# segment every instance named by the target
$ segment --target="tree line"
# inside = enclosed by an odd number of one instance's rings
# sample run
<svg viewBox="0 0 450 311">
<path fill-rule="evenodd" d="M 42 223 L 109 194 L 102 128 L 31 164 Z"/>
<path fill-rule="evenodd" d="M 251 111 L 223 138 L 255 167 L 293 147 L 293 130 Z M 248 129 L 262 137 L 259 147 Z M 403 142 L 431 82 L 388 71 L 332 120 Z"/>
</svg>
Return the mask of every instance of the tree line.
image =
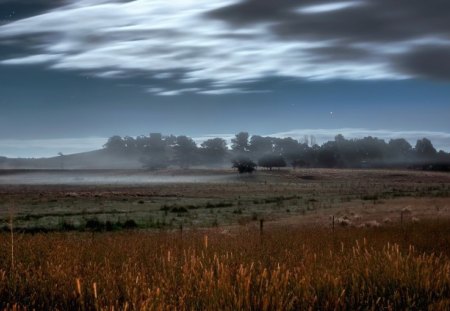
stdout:
<svg viewBox="0 0 450 311">
<path fill-rule="evenodd" d="M 177 136 L 171 135 L 165 136 L 160 133 L 152 133 L 148 136 L 126 137 L 114 136 L 108 139 L 104 147 L 109 153 L 122 156 L 138 156 L 144 167 L 150 169 L 162 169 L 171 166 L 177 166 L 181 168 L 188 168 L 192 166 L 211 166 L 222 167 L 229 166 L 230 161 L 238 169 L 240 164 L 246 166 L 250 172 L 257 166 L 269 169 L 291 166 L 295 168 L 300 167 L 347 168 L 382 167 L 421 167 L 427 169 L 449 168 L 450 154 L 443 151 L 437 151 L 429 139 L 425 138 L 418 139 L 414 147 L 404 138 L 392 139 L 388 141 L 370 136 L 359 139 L 347 139 L 342 135 L 337 135 L 334 140 L 318 145 L 313 137 L 306 137 L 302 142 L 291 137 L 283 138 L 254 135 L 250 135 L 246 132 L 239 132 L 231 141 L 231 146 L 222 138 L 213 138 L 206 140 L 199 145 L 191 138 L 185 135 Z"/>
</svg>

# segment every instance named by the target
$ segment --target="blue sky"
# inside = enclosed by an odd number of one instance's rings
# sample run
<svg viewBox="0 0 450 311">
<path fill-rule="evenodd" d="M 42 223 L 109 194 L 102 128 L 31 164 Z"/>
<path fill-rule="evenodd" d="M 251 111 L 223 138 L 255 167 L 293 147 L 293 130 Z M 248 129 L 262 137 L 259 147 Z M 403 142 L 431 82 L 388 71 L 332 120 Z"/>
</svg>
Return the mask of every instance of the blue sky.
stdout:
<svg viewBox="0 0 450 311">
<path fill-rule="evenodd" d="M 105 138 L 116 134 L 134 136 L 154 132 L 185 134 L 198 138 L 213 134 L 225 137 L 242 130 L 255 134 L 302 135 L 310 133 L 325 139 L 341 132 L 350 137 L 372 135 L 387 138 L 405 136 L 411 141 L 428 135 L 440 149 L 450 150 L 450 43 L 450 5 L 444 1 L 400 1 L 376 0 L 331 2 L 321 1 L 217 0 L 175 1 L 149 0 L 123 1 L 88 0 L 77 1 L 23 0 L 0 0 L 0 155 L 17 156 L 49 156 L 61 151 L 68 153 L 98 148 Z"/>
</svg>

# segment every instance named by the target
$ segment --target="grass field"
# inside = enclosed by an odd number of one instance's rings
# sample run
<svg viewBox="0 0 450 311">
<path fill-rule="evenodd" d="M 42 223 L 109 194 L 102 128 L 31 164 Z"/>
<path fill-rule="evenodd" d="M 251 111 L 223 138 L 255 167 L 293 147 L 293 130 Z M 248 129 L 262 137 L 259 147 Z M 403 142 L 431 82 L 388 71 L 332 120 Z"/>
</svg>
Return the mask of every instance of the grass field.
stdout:
<svg viewBox="0 0 450 311">
<path fill-rule="evenodd" d="M 265 222 L 288 224 L 293 223 L 330 224 L 329 216 L 334 215 L 336 219 L 357 226 L 369 222 L 400 222 L 402 209 L 406 209 L 405 220 L 450 217 L 450 175 L 441 173 L 377 170 L 330 170 L 312 169 L 304 170 L 261 171 L 252 176 L 239 176 L 233 171 L 217 171 L 199 170 L 150 173 L 141 171 L 111 172 L 89 173 L 57 172 L 50 176 L 39 173 L 39 183 L 34 183 L 7 185 L 0 185 L 0 225 L 7 229 L 6 224 L 13 216 L 16 228 L 26 230 L 84 230 L 88 223 L 88 229 L 111 230 L 122 227 L 127 221 L 141 228 L 160 229 L 195 228 L 249 224 L 264 218 Z M 2 180 L 20 180 L 20 174 L 11 174 Z M 46 185 L 46 178 L 54 183 Z M 117 182 L 113 183 L 113 176 L 117 176 Z M 91 184 L 91 180 L 104 182 Z"/>
<path fill-rule="evenodd" d="M 311 170 L 260 172 L 252 176 L 239 176 L 230 171 L 178 171 L 156 173 L 170 176 L 171 182 L 146 182 L 142 172 L 121 172 L 130 180 L 139 174 L 138 183 L 115 183 L 83 184 L 77 176 L 76 182 L 11 184 L 3 183 L 0 187 L 0 214 L 3 230 L 0 234 L 0 310 L 308 310 L 400 310 L 450 310 L 450 174 L 407 171 L 368 170 Z M 67 177 L 68 172 L 59 172 L 57 178 Z M 100 172 L 100 177 L 114 172 Z"/>
<path fill-rule="evenodd" d="M 217 229 L 188 231 L 182 234 L 178 232 L 150 233 L 141 231 L 106 233 L 55 233 L 18 236 L 15 242 L 14 263 L 10 255 L 10 235 L 0 235 L 0 309 L 81 310 L 294 310 L 316 309 L 321 310 L 375 309 L 448 310 L 450 306 L 450 220 L 438 222 L 425 221 L 420 224 L 377 228 L 338 228 L 334 232 L 330 229 L 272 228 L 260 234 L 257 230 L 243 229 L 227 232 Z"/>
</svg>

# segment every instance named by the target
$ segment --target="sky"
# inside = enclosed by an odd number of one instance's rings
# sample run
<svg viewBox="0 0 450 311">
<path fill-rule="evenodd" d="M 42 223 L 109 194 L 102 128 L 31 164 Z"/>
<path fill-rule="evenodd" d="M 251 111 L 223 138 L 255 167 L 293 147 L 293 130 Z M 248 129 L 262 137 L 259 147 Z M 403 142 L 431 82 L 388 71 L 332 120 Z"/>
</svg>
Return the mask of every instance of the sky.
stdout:
<svg viewBox="0 0 450 311">
<path fill-rule="evenodd" d="M 314 1 L 306 0 L 146 0 L 124 1 L 90 0 L 0 0 L 0 156 L 21 157 L 53 156 L 59 152 L 72 153 L 101 148 L 106 138 L 113 135 L 134 136 L 155 132 L 189 135 L 200 141 L 206 137 L 217 136 L 229 139 L 234 132 L 247 131 L 252 134 L 301 137 L 314 134 L 320 143 L 341 133 L 350 138 L 376 136 L 386 139 L 405 136 L 411 143 L 422 137 L 429 137 L 439 149 L 450 151 L 450 2 L 443 0 L 397 0 Z"/>
</svg>

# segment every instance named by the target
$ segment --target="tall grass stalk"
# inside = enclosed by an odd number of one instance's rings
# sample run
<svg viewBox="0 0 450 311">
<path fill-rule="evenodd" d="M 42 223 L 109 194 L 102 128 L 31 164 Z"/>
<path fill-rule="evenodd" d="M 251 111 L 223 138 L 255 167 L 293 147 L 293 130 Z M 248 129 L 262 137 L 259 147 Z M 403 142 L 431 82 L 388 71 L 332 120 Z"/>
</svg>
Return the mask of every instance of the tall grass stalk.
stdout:
<svg viewBox="0 0 450 311">
<path fill-rule="evenodd" d="M 450 310 L 450 220 L 442 219 L 438 222 L 426 221 L 402 226 L 414 226 L 414 230 L 408 227 L 409 237 L 406 242 L 401 225 L 377 228 L 336 227 L 332 240 L 330 228 L 271 227 L 269 222 L 264 229 L 264 245 L 260 244 L 260 235 L 257 227 L 232 229 L 225 234 L 218 230 L 186 231 L 182 242 L 178 232 L 148 232 L 144 231 L 101 233 L 93 241 L 88 233 L 73 232 L 69 233 L 25 234 L 14 240 L 14 273 L 8 278 L 9 246 L 10 232 L 0 233 L 0 310 L 232 310 L 442 310 Z"/>
</svg>

